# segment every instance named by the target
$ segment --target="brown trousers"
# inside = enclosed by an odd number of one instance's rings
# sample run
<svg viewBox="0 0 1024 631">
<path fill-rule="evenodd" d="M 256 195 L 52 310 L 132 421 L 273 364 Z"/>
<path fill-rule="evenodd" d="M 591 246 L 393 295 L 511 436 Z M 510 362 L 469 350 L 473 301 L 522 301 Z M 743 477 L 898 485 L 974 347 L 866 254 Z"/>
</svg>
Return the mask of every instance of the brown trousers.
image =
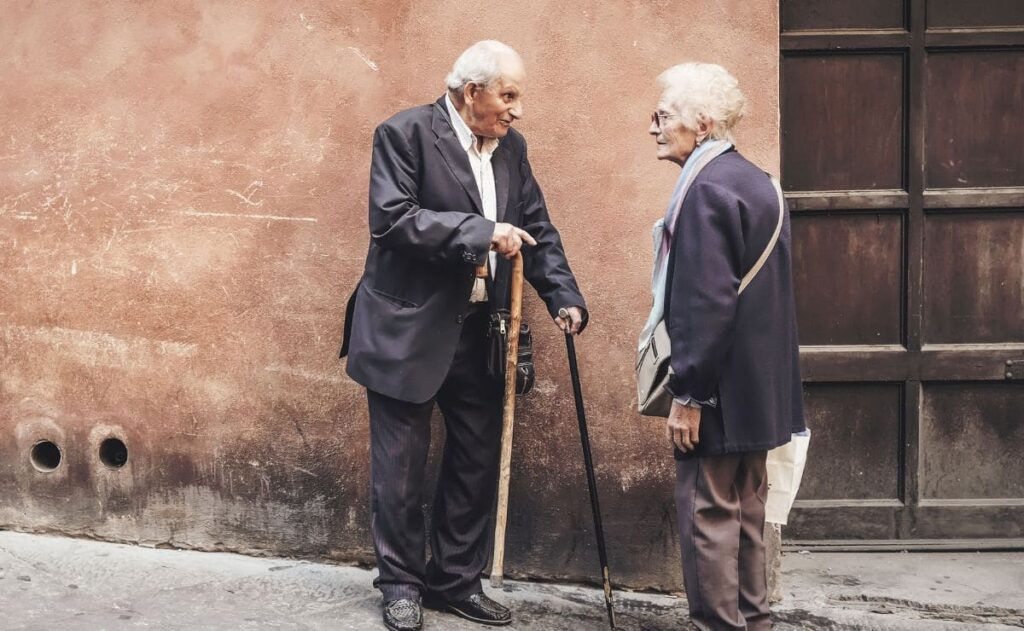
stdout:
<svg viewBox="0 0 1024 631">
<path fill-rule="evenodd" d="M 759 631 L 772 628 L 767 596 L 766 566 L 763 535 L 767 489 L 766 451 L 759 451 L 716 456 L 694 457 L 677 460 L 677 477 L 675 499 L 680 531 L 680 542 L 684 580 L 691 620 L 701 630 L 745 629 Z"/>
</svg>

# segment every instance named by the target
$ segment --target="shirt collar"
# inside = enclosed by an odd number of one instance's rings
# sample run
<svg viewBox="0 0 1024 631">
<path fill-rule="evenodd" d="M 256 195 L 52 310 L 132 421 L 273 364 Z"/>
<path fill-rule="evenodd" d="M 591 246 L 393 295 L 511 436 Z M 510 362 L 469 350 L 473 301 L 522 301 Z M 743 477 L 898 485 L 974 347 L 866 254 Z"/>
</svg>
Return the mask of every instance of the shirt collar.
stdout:
<svg viewBox="0 0 1024 631">
<path fill-rule="evenodd" d="M 469 152 L 474 148 L 475 142 L 475 136 L 472 132 L 459 113 L 449 95 L 445 94 L 445 104 L 454 130 L 460 145 L 465 151 Z M 497 147 L 499 139 L 488 138 L 483 141 L 481 154 L 491 154 Z"/>
</svg>

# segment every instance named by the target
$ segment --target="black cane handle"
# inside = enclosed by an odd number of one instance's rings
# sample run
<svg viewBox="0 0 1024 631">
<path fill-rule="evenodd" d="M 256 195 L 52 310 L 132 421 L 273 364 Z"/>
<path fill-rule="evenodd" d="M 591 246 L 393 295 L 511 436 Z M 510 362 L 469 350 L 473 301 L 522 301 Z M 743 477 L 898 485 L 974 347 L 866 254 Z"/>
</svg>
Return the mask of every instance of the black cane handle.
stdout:
<svg viewBox="0 0 1024 631">
<path fill-rule="evenodd" d="M 572 326 L 571 320 L 568 309 L 563 307 L 558 310 L 558 316 L 564 320 L 562 321 L 568 321 L 569 331 L 562 331 L 568 335 L 571 333 L 571 324 Z"/>
</svg>

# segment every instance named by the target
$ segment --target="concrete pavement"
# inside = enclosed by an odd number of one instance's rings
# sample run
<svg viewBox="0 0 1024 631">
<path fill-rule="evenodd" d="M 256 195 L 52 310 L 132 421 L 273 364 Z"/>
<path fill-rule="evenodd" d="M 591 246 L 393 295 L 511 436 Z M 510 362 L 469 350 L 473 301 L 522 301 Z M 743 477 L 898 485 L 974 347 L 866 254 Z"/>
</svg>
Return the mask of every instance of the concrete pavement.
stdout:
<svg viewBox="0 0 1024 631">
<path fill-rule="evenodd" d="M 169 550 L 0 531 L 0 629 L 90 631 L 141 629 L 204 629 L 380 630 L 380 597 L 370 586 L 372 570 L 289 559 L 250 557 L 232 554 Z M 777 629 L 897 629 L 938 630 L 1024 628 L 1024 553 L 884 553 L 789 553 L 783 558 L 784 603 L 775 606 Z M 589 587 L 509 581 L 502 590 L 487 590 L 496 598 L 515 607 L 515 630 L 569 631 L 606 628 L 601 591 Z M 686 628 L 686 601 L 677 595 L 647 594 L 618 591 L 615 598 L 620 630 L 661 631 Z M 484 628 L 448 615 L 427 611 L 425 629 L 465 631 Z"/>
</svg>

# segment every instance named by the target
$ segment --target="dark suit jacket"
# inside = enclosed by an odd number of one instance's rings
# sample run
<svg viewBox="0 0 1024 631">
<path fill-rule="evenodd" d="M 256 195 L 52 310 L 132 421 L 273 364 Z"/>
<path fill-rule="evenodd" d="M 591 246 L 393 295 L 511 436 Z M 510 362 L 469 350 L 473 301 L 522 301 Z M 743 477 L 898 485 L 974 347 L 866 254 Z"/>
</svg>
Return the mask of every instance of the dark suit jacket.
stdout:
<svg viewBox="0 0 1024 631">
<path fill-rule="evenodd" d="M 790 225 L 788 211 L 776 246 L 760 272 L 740 296 L 738 291 L 741 278 L 752 268 L 771 238 L 778 221 L 778 197 L 767 175 L 733 150 L 713 159 L 694 179 L 677 220 L 669 265 L 665 311 L 674 375 L 668 387 L 678 397 L 690 396 L 700 401 L 716 400 L 702 408 L 699 446 L 690 454 L 698 456 L 769 449 L 788 442 L 792 433 L 804 430 L 795 307 L 792 280 Z"/>
<path fill-rule="evenodd" d="M 434 103 L 400 112 L 380 125 L 374 135 L 369 197 L 369 225 L 371 237 L 364 273 L 348 305 L 342 355 L 348 354 L 347 373 L 368 389 L 402 400 L 420 404 L 435 396 L 448 372 L 469 304 L 476 266 L 485 263 L 495 223 L 482 216 L 482 205 L 468 157 L 456 138 L 443 97 Z M 586 306 L 565 256 L 559 234 L 550 221 L 544 198 L 530 168 L 524 137 L 512 129 L 491 156 L 496 186 L 497 221 L 519 225 L 533 236 L 539 245 L 523 247 L 525 277 L 536 289 L 553 317 L 561 307 Z M 510 298 L 510 262 L 498 256 L 490 309 L 507 308 Z"/>
</svg>

